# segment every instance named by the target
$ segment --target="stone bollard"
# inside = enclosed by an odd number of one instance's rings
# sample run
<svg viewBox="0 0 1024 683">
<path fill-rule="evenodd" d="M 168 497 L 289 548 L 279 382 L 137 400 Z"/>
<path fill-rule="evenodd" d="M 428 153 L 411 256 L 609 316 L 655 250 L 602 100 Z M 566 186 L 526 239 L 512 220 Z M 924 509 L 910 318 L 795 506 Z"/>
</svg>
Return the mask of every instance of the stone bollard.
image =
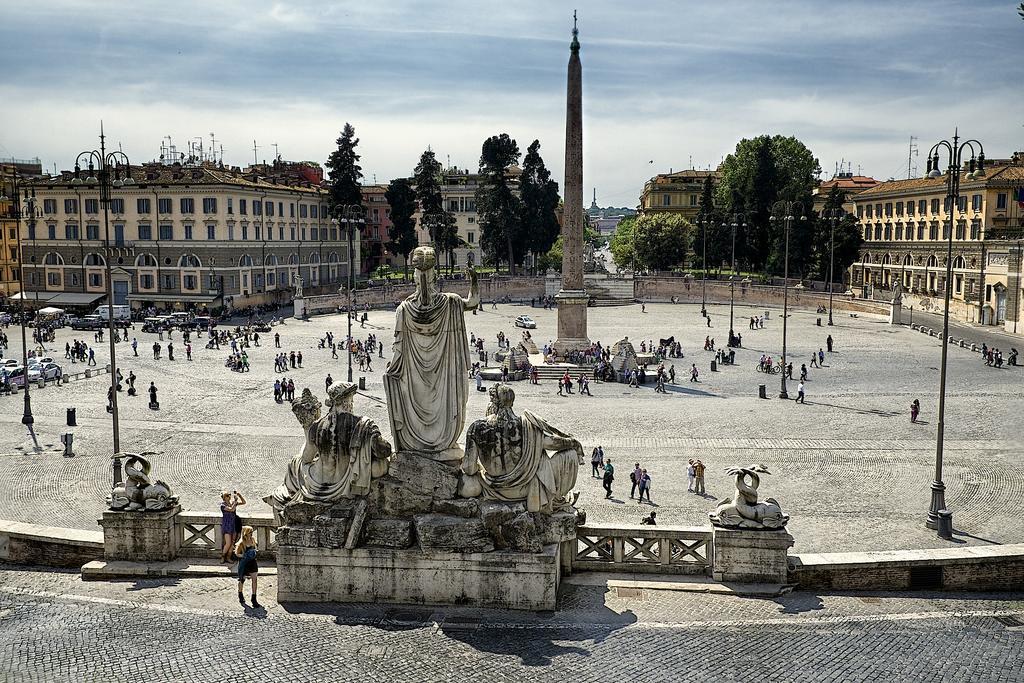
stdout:
<svg viewBox="0 0 1024 683">
<path fill-rule="evenodd" d="M 91 369 L 87 368 L 84 373 L 86 379 L 91 377 Z"/>
<path fill-rule="evenodd" d="M 761 399 L 765 399 L 767 398 L 766 389 L 766 385 L 760 383 L 759 388 L 759 398 Z"/>
<path fill-rule="evenodd" d="M 37 386 L 40 390 L 45 388 L 45 378 L 44 376 L 40 376 L 39 380 L 37 382 Z"/>
<path fill-rule="evenodd" d="M 712 372 L 716 372 L 717 370 L 717 361 L 712 359 L 711 363 L 710 368 Z"/>
<path fill-rule="evenodd" d="M 961 348 L 965 348 L 966 346 L 965 340 L 961 340 L 959 341 L 959 345 Z"/>
<path fill-rule="evenodd" d="M 816 326 L 821 327 L 821 319 L 819 316 L 816 320 Z"/>
<path fill-rule="evenodd" d="M 62 375 L 60 380 L 62 384 L 67 384 L 71 381 L 69 375 L 65 374 L 63 375 Z"/>
<path fill-rule="evenodd" d="M 942 509 L 937 512 L 938 517 L 937 530 L 938 536 L 946 540 L 952 540 L 953 532 L 952 512 L 946 509 Z"/>
<path fill-rule="evenodd" d="M 970 347 L 970 349 L 972 352 L 976 352 L 979 350 L 978 349 L 977 345 L 972 343 Z"/>
<path fill-rule="evenodd" d="M 19 386 L 17 384 L 11 383 L 11 393 L 12 395 L 17 394 L 19 390 Z"/>
<path fill-rule="evenodd" d="M 67 432 L 60 435 L 61 442 L 64 446 L 64 457 L 74 457 L 73 448 L 73 432 Z"/>
</svg>

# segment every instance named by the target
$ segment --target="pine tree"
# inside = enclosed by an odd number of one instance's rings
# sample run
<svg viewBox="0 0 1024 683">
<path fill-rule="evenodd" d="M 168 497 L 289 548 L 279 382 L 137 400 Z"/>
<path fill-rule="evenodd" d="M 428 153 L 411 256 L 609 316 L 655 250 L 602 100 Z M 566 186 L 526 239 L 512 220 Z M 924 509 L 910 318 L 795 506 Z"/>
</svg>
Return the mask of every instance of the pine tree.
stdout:
<svg viewBox="0 0 1024 683">
<path fill-rule="evenodd" d="M 328 178 L 330 182 L 329 199 L 332 215 L 336 212 L 338 206 L 353 205 L 362 206 L 362 190 L 360 181 L 363 177 L 359 163 L 360 157 L 356 151 L 359 141 L 355 136 L 355 129 L 351 124 L 346 123 L 340 136 L 336 141 L 337 148 L 330 155 L 326 165 L 328 169 Z"/>
<path fill-rule="evenodd" d="M 525 248 L 534 255 L 534 263 L 537 264 L 540 255 L 547 253 L 551 250 L 560 234 L 560 226 L 557 213 L 559 203 L 558 184 L 550 179 L 550 173 L 539 153 L 540 143 L 536 139 L 530 146 L 524 159 L 523 172 L 520 181 L 521 213 L 521 227 L 525 240 Z"/>
<path fill-rule="evenodd" d="M 503 133 L 484 140 L 478 169 L 483 178 L 476 194 L 477 207 L 481 230 L 481 246 L 484 252 L 496 265 L 501 261 L 503 252 L 508 261 L 510 274 L 515 274 L 515 265 L 521 262 L 526 251 L 521 229 L 519 201 L 510 188 L 507 176 L 508 170 L 519 160 L 520 152 L 516 141 L 507 134 Z"/>
<path fill-rule="evenodd" d="M 391 181 L 385 193 L 385 198 L 389 205 L 391 224 L 389 228 L 390 248 L 393 252 L 403 256 L 405 263 L 405 277 L 408 278 L 408 260 L 409 256 L 418 243 L 415 228 L 416 195 L 408 179 L 400 178 Z"/>
</svg>

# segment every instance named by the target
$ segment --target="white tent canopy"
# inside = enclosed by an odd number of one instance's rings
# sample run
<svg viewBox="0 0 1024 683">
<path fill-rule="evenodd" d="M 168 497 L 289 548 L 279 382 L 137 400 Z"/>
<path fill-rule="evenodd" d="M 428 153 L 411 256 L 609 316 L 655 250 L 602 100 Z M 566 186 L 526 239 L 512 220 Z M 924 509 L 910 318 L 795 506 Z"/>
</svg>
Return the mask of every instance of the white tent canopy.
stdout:
<svg viewBox="0 0 1024 683">
<path fill-rule="evenodd" d="M 55 307 L 46 307 L 39 310 L 39 314 L 50 315 L 55 315 L 64 313 L 64 309 L 59 308 Z"/>
</svg>

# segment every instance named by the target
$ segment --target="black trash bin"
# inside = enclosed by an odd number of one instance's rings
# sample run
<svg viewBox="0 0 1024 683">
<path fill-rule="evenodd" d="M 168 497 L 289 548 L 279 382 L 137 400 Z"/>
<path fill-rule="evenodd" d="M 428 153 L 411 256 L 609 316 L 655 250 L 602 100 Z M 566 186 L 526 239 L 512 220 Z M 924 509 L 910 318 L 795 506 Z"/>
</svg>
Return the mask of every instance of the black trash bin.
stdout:
<svg viewBox="0 0 1024 683">
<path fill-rule="evenodd" d="M 70 406 L 67 410 L 67 414 L 66 418 L 67 426 L 77 426 L 76 417 L 76 408 Z"/>
<path fill-rule="evenodd" d="M 712 359 L 711 363 L 710 368 L 712 372 L 716 372 L 717 370 L 717 361 Z"/>
<path fill-rule="evenodd" d="M 951 540 L 953 532 L 952 512 L 946 509 L 938 510 L 938 521 L 937 528 L 938 536 L 947 540 Z"/>
<path fill-rule="evenodd" d="M 768 398 L 767 397 L 766 392 L 766 385 L 760 383 L 759 388 L 759 398 L 764 399 Z"/>
</svg>

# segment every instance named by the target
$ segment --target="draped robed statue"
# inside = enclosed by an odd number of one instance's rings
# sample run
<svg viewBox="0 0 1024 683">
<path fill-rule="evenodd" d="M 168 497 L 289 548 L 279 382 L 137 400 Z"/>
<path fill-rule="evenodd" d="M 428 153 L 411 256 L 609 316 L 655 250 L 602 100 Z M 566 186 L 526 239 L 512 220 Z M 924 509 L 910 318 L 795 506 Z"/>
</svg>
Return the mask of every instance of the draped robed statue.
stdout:
<svg viewBox="0 0 1024 683">
<path fill-rule="evenodd" d="M 470 291 L 468 299 L 453 293 L 438 292 L 436 284 L 436 256 L 433 247 L 421 247 L 414 249 L 411 259 L 415 272 L 416 291 L 398 306 L 392 360 L 384 375 L 384 387 L 388 402 L 392 436 L 396 452 L 414 452 L 441 461 L 460 460 L 463 454 L 456 443 L 464 427 L 468 388 L 466 376 L 470 366 L 470 355 L 464 317 L 465 311 L 475 309 L 479 304 L 478 274 L 470 267 Z"/>
</svg>

